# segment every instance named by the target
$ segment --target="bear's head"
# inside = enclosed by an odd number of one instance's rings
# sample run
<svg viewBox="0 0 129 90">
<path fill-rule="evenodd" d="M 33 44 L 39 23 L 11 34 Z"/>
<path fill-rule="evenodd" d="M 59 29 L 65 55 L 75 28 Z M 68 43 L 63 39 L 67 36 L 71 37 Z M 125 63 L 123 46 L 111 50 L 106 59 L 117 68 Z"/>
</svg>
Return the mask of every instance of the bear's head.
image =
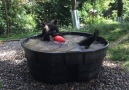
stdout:
<svg viewBox="0 0 129 90">
<path fill-rule="evenodd" d="M 51 20 L 50 22 L 46 23 L 42 23 L 43 28 L 43 32 L 49 32 L 53 31 L 58 32 L 57 20 Z"/>
</svg>

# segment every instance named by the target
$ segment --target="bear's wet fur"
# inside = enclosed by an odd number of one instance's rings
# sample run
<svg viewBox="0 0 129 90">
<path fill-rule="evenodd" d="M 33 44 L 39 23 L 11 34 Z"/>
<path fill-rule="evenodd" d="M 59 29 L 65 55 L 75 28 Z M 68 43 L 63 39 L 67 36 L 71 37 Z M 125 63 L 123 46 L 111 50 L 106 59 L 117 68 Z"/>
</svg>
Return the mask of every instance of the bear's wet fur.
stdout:
<svg viewBox="0 0 129 90">
<path fill-rule="evenodd" d="M 63 36 L 59 31 L 57 24 L 57 20 L 51 20 L 50 22 L 46 23 L 43 22 L 42 25 L 43 29 L 42 32 L 42 36 L 41 40 L 44 41 L 50 41 L 50 38 L 55 36 L 58 35 Z"/>
</svg>

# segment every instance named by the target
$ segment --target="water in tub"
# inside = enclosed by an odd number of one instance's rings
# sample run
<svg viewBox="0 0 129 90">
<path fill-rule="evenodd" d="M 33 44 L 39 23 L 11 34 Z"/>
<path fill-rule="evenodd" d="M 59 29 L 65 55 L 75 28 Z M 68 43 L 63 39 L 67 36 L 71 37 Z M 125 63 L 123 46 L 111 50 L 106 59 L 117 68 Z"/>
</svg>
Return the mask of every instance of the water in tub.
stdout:
<svg viewBox="0 0 129 90">
<path fill-rule="evenodd" d="M 64 35 L 64 36 L 66 40 L 66 41 L 65 43 L 61 43 L 54 41 L 45 42 L 47 41 L 41 41 L 41 40 L 37 38 L 33 39 L 29 39 L 25 44 L 26 47 L 32 50 L 43 52 L 61 52 L 76 51 L 84 51 L 88 50 L 86 51 L 90 50 L 88 51 L 95 50 L 99 49 L 105 46 L 103 45 L 105 44 L 102 44 L 98 42 L 96 42 L 92 43 L 88 49 L 85 49 L 85 47 L 77 45 L 79 44 L 76 44 L 87 37 L 76 35 Z"/>
</svg>

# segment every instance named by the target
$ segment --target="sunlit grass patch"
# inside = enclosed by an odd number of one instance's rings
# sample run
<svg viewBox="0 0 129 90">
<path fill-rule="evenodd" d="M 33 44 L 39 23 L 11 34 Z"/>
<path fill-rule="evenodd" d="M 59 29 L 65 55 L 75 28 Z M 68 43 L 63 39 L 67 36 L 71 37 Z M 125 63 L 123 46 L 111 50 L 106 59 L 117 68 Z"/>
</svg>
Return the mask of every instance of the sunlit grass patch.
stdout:
<svg viewBox="0 0 129 90">
<path fill-rule="evenodd" d="M 127 61 L 129 58 L 129 54 L 128 56 L 129 52 L 129 43 L 122 43 L 124 44 L 119 44 L 113 47 L 109 47 L 109 53 L 108 54 L 110 55 L 107 57 L 113 60 L 120 61 Z"/>
<path fill-rule="evenodd" d="M 129 71 L 129 60 L 127 61 L 126 61 L 124 65 L 125 69 Z"/>
</svg>

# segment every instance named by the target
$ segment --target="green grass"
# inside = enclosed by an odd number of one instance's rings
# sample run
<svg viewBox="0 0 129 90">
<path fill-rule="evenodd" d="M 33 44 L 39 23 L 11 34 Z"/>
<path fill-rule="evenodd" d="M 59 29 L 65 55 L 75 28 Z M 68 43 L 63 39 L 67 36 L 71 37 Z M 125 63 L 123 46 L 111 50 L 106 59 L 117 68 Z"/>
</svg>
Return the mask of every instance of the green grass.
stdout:
<svg viewBox="0 0 129 90">
<path fill-rule="evenodd" d="M 8 36 L 4 36 L 0 37 L 0 41 L 2 41 L 13 40 L 26 38 L 34 35 L 36 35 L 40 32 L 28 32 L 26 33 L 22 33 L 12 34 Z"/>
<path fill-rule="evenodd" d="M 126 61 L 124 65 L 125 69 L 129 71 L 129 61 Z"/>
</svg>

